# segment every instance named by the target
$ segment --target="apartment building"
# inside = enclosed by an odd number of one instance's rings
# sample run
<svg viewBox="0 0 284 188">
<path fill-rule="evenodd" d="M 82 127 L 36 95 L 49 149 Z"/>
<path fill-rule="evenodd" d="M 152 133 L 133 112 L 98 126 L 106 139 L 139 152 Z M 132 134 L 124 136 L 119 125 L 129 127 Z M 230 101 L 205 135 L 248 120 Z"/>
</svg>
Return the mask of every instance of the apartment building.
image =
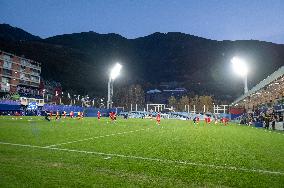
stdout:
<svg viewBox="0 0 284 188">
<path fill-rule="evenodd" d="M 6 92 L 13 93 L 18 91 L 21 89 L 26 89 L 26 88 L 30 90 L 35 89 L 37 90 L 39 86 L 40 82 L 41 64 L 38 62 L 25 58 L 14 55 L 0 50 L 0 79 L 1 85 L 0 92 Z"/>
</svg>

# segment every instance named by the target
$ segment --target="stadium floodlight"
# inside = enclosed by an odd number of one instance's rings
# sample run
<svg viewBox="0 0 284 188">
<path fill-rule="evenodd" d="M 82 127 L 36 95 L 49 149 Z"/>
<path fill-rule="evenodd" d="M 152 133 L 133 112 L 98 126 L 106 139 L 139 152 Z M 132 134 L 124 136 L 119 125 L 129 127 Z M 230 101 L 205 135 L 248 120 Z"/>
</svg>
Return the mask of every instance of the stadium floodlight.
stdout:
<svg viewBox="0 0 284 188">
<path fill-rule="evenodd" d="M 239 58 L 240 57 L 233 57 L 231 60 L 231 62 L 233 66 L 234 71 L 243 78 L 244 82 L 244 93 L 247 93 L 248 92 L 247 79 L 248 72 L 248 68 L 244 60 Z"/>
<path fill-rule="evenodd" d="M 114 81 L 120 73 L 122 66 L 121 64 L 117 63 L 116 63 L 114 67 L 112 69 L 110 73 L 108 84 L 108 94 L 107 109 L 112 108 L 112 105 L 113 101 L 112 103 L 113 89 L 113 83 Z"/>
<path fill-rule="evenodd" d="M 233 57 L 231 61 L 233 65 L 234 71 L 238 74 L 243 77 L 247 75 L 248 73 L 248 68 L 244 60 L 241 59 L 237 57 Z"/>
<path fill-rule="evenodd" d="M 110 78 L 113 80 L 116 79 L 116 78 L 120 73 L 122 66 L 121 64 L 117 63 L 116 63 L 114 67 L 112 69 L 110 74 Z"/>
</svg>

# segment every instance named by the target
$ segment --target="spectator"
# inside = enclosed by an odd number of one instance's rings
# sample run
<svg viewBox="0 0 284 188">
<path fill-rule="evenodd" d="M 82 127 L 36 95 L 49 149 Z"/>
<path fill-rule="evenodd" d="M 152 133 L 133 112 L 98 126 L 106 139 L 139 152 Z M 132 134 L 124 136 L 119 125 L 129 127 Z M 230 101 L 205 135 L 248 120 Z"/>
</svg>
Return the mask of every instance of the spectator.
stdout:
<svg viewBox="0 0 284 188">
<path fill-rule="evenodd" d="M 271 126 L 272 124 L 272 130 L 275 130 L 276 117 L 273 115 L 272 117 L 272 121 Z"/>
</svg>

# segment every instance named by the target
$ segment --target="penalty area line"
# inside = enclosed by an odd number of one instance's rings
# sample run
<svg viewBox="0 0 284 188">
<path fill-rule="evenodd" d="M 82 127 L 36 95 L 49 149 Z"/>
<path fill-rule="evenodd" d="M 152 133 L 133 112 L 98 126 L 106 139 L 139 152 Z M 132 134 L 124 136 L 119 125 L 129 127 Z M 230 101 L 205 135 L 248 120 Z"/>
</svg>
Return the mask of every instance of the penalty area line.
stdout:
<svg viewBox="0 0 284 188">
<path fill-rule="evenodd" d="M 173 164 L 188 165 L 192 166 L 210 168 L 214 169 L 233 170 L 237 171 L 254 172 L 264 174 L 284 175 L 284 172 L 259 169 L 254 168 L 252 169 L 241 167 L 229 166 L 223 165 L 206 164 L 187 161 L 174 160 L 146 157 L 127 155 L 119 154 L 107 153 L 91 151 L 80 150 L 50 147 L 45 147 L 33 145 L 22 144 L 8 143 L 4 142 L 0 142 L 0 144 L 5 145 L 18 146 L 23 147 L 34 148 L 50 150 L 59 151 L 89 154 L 105 156 L 110 157 L 126 158 L 131 159 L 142 160 L 147 161 L 151 161 L 169 164 L 171 163 Z"/>
</svg>

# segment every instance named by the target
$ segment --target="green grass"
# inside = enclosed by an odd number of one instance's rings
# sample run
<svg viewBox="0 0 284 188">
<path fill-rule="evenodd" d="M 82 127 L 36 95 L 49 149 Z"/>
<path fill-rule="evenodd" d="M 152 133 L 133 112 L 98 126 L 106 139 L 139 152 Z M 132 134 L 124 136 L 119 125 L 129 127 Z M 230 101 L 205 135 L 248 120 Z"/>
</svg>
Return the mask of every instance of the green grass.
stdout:
<svg viewBox="0 0 284 188">
<path fill-rule="evenodd" d="M 70 119 L 48 122 L 41 117 L 27 117 L 17 120 L 7 117 L 0 117 L 0 156 L 0 187 L 144 187 L 284 187 L 284 133 L 236 125 L 223 126 L 219 125 L 193 125 L 192 121 L 170 120 L 162 120 L 161 126 L 156 125 L 154 120 L 130 119 L 126 120 L 120 119 L 114 123 L 110 123 L 108 119 L 103 119 L 99 122 L 94 118 L 86 118 L 82 120 Z M 73 142 L 68 144 L 56 145 L 67 142 Z"/>
</svg>

